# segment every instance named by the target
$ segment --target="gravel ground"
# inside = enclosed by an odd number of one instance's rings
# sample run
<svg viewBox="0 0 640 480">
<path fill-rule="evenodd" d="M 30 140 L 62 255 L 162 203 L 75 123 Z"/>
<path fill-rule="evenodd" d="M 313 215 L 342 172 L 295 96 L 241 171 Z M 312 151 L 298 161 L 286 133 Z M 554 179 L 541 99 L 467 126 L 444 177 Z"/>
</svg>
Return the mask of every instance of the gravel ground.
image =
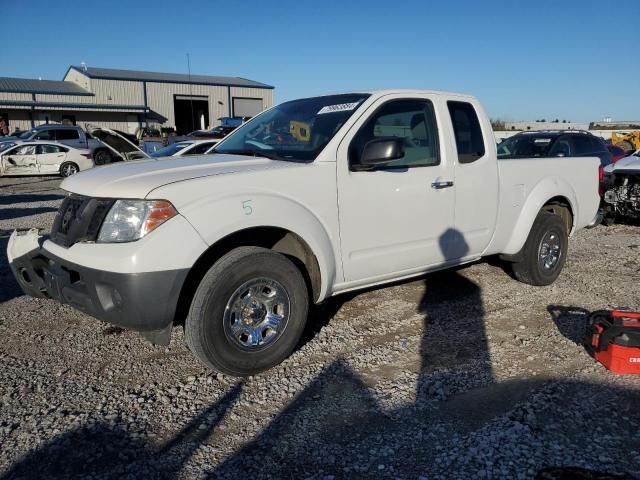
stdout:
<svg viewBox="0 0 640 480">
<path fill-rule="evenodd" d="M 0 474 L 8 478 L 281 478 L 290 479 L 387 478 L 418 479 L 481 478 L 534 478 L 540 469 L 556 466 L 572 466 L 640 478 L 640 377 L 613 375 L 591 360 L 580 344 L 587 312 L 608 307 L 640 308 L 640 239 L 638 227 L 618 225 L 579 232 L 570 242 L 570 254 L 563 274 L 554 285 L 540 289 L 513 281 L 495 262 L 478 263 L 458 270 L 430 275 L 423 279 L 334 299 L 315 309 L 305 338 L 293 356 L 271 371 L 242 381 L 205 370 L 184 346 L 182 328 L 175 328 L 169 348 L 150 346 L 135 333 L 117 329 L 55 302 L 22 296 L 8 270 L 5 249 L 9 230 L 34 226 L 46 230 L 62 197 L 57 180 L 41 178 L 0 179 Z"/>
</svg>

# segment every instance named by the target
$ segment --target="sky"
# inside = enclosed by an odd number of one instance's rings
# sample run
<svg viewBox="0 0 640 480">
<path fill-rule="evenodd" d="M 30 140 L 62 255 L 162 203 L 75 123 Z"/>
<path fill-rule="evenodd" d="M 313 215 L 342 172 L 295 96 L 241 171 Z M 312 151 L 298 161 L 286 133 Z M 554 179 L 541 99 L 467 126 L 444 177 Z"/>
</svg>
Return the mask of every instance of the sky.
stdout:
<svg viewBox="0 0 640 480">
<path fill-rule="evenodd" d="M 4 42 L 0 52 L 0 76 L 61 80 L 69 65 L 85 61 L 87 66 L 186 73 L 189 52 L 192 73 L 245 77 L 275 86 L 275 103 L 316 94 L 389 88 L 422 88 L 468 93 L 478 97 L 491 117 L 507 120 L 564 119 L 572 121 L 593 121 L 608 116 L 618 120 L 640 120 L 640 0 L 599 1 L 585 0 L 519 0 L 363 1 L 335 0 L 304 1 L 205 0 L 155 1 L 0 0 Z"/>
</svg>

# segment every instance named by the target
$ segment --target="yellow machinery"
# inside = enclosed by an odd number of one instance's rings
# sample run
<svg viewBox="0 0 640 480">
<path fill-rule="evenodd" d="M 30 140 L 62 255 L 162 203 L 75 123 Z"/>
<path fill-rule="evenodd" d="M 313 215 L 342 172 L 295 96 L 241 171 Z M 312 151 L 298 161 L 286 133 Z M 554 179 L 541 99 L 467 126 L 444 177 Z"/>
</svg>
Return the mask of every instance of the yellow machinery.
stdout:
<svg viewBox="0 0 640 480">
<path fill-rule="evenodd" d="M 616 132 L 612 132 L 612 144 L 617 146 L 628 152 L 628 151 L 640 149 L 640 131 L 626 132 L 628 133 Z"/>
</svg>

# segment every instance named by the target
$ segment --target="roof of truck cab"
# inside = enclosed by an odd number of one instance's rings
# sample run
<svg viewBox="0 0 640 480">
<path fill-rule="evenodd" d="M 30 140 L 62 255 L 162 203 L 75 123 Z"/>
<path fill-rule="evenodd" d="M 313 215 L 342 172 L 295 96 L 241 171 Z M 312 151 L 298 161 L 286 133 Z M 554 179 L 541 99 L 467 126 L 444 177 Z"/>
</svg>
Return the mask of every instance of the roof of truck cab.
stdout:
<svg viewBox="0 0 640 480">
<path fill-rule="evenodd" d="M 298 100 L 308 98 L 314 98 L 330 96 L 347 95 L 365 95 L 381 97 L 386 95 L 397 94 L 413 95 L 418 94 L 424 94 L 444 96 L 459 97 L 472 99 L 476 99 L 474 96 L 467 94 L 435 90 L 415 89 L 383 89 L 381 90 L 365 90 L 345 92 L 335 92 L 318 95 L 313 95 L 291 100 Z"/>
</svg>

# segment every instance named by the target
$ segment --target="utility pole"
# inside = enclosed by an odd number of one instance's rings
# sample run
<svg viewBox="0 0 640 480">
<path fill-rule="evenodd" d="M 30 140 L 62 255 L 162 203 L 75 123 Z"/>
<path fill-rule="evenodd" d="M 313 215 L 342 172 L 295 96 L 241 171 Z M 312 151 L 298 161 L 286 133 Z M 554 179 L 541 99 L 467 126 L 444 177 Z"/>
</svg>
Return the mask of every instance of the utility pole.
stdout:
<svg viewBox="0 0 640 480">
<path fill-rule="evenodd" d="M 192 86 L 191 79 L 190 60 L 190 56 L 188 52 L 187 55 L 188 70 L 189 88 L 190 103 L 191 113 L 191 121 L 192 127 L 191 132 L 195 131 L 195 123 L 194 114 L 193 103 Z"/>
</svg>

